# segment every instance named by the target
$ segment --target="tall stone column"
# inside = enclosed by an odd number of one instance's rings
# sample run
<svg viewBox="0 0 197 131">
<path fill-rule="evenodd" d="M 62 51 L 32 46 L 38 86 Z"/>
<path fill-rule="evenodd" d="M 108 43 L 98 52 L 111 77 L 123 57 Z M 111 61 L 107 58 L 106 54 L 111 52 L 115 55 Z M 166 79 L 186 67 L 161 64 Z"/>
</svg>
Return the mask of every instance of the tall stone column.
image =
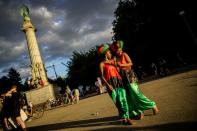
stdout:
<svg viewBox="0 0 197 131">
<path fill-rule="evenodd" d="M 35 33 L 36 29 L 35 28 L 32 24 L 29 15 L 29 10 L 27 6 L 23 5 L 20 9 L 20 13 L 23 17 L 23 24 L 22 31 L 25 33 L 26 37 L 29 54 L 31 63 L 31 69 L 33 84 L 37 85 L 38 89 L 37 87 L 36 89 L 25 92 L 27 100 L 27 102 L 33 102 L 36 106 L 36 104 L 43 103 L 50 99 L 54 99 L 55 97 L 53 86 L 48 82 L 45 69 L 42 60 L 41 55 L 39 49 L 38 43 L 37 42 Z M 42 83 L 38 84 L 39 80 L 40 82 L 42 79 Z M 40 87 L 42 87 L 43 88 L 38 88 Z"/>
<path fill-rule="evenodd" d="M 23 17 L 23 24 L 22 31 L 25 33 L 27 42 L 28 49 L 31 63 L 32 83 L 33 82 L 36 86 L 37 84 L 37 87 L 41 86 L 40 84 L 39 86 L 38 82 L 43 82 L 41 83 L 43 87 L 44 86 L 48 84 L 48 82 L 45 69 L 43 64 L 39 49 L 35 34 L 36 29 L 35 28 L 32 24 L 29 15 L 29 8 L 27 6 L 23 5 L 20 9 L 20 13 Z"/>
<path fill-rule="evenodd" d="M 31 70 L 32 76 L 32 80 L 36 82 L 37 81 L 41 79 L 43 81 L 44 85 L 48 84 L 48 82 L 45 70 L 40 53 L 38 45 L 35 34 L 36 29 L 35 28 L 32 24 L 30 20 L 24 20 L 23 25 L 22 31 L 25 33 L 27 42 L 28 49 L 31 63 Z"/>
</svg>

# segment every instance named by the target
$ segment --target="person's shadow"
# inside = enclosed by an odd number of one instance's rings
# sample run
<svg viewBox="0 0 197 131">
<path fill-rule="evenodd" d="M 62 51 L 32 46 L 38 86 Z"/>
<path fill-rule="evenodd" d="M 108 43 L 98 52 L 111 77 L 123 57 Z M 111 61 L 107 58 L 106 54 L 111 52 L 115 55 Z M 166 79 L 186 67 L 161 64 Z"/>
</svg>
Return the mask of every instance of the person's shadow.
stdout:
<svg viewBox="0 0 197 131">
<path fill-rule="evenodd" d="M 72 128 L 78 128 L 78 129 L 75 130 L 79 130 L 79 126 L 80 127 L 94 127 L 103 126 L 103 129 L 102 127 L 97 129 L 93 128 L 88 130 L 95 131 L 136 131 L 159 131 L 166 131 L 170 130 L 179 131 L 188 131 L 188 130 L 192 131 L 196 131 L 197 129 L 197 121 L 180 122 L 160 124 L 153 125 L 147 126 L 137 126 L 135 125 L 131 126 L 127 126 L 121 125 L 121 124 L 117 116 L 113 116 L 111 117 L 99 118 L 83 120 L 66 122 L 53 124 L 36 126 L 27 128 L 28 130 L 29 131 L 43 131 L 56 130 L 60 130 Z"/>
<path fill-rule="evenodd" d="M 117 116 L 113 116 L 111 117 L 98 118 L 92 119 L 82 120 L 76 121 L 72 121 L 60 123 L 46 125 L 42 125 L 33 127 L 28 127 L 28 131 L 41 131 L 56 130 L 72 128 L 83 127 L 99 126 L 106 125 L 120 125 L 119 117 Z"/>
</svg>

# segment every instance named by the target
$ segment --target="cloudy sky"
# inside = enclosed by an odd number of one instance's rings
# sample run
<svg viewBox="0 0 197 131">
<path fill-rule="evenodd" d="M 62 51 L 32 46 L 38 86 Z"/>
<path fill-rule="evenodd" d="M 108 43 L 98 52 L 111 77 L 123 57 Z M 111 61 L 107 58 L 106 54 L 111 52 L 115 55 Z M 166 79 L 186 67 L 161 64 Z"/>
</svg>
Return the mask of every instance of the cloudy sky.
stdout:
<svg viewBox="0 0 197 131">
<path fill-rule="evenodd" d="M 112 23 L 114 19 L 114 11 L 116 8 L 119 0 L 0 0 L 0 77 L 7 74 L 10 67 L 14 67 L 21 75 L 21 77 L 27 77 L 30 73 L 30 62 L 26 43 L 25 34 L 21 30 L 23 19 L 19 12 L 19 8 L 24 4 L 28 6 L 30 10 L 30 17 L 33 24 L 37 29 L 36 35 L 43 61 L 46 66 L 48 71 L 47 73 L 50 78 L 55 78 L 54 69 L 49 67 L 54 64 L 56 68 L 57 75 L 62 76 L 66 76 L 66 66 L 63 65 L 62 62 L 66 64 L 72 54 L 73 50 L 84 51 L 89 50 L 90 48 L 103 42 L 110 42 L 112 35 Z"/>
</svg>

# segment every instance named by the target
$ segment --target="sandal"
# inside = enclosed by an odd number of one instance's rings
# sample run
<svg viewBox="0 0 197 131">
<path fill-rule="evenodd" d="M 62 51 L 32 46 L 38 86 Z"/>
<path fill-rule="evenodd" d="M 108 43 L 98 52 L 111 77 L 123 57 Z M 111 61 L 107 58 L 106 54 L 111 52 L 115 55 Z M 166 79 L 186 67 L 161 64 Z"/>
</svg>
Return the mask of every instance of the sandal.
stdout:
<svg viewBox="0 0 197 131">
<path fill-rule="evenodd" d="M 132 119 L 128 118 L 127 121 L 128 126 L 129 125 L 133 125 L 134 123 Z"/>
</svg>

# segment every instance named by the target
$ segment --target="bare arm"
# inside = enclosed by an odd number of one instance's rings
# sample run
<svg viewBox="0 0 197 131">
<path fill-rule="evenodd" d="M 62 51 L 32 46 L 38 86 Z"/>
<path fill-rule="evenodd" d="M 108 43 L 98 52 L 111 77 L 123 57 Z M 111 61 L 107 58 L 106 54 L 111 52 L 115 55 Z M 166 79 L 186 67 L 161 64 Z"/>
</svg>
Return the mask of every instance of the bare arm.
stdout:
<svg viewBox="0 0 197 131">
<path fill-rule="evenodd" d="M 125 56 L 127 63 L 123 64 L 122 65 L 119 61 L 118 65 L 122 68 L 126 67 L 130 67 L 134 65 L 133 64 L 130 58 L 127 53 L 122 54 L 125 55 Z"/>
<path fill-rule="evenodd" d="M 113 88 L 112 85 L 110 85 L 107 81 L 104 76 L 104 71 L 103 73 L 104 70 L 103 69 L 104 63 L 102 62 L 101 61 L 100 66 L 101 77 L 104 82 L 107 86 L 107 88 L 109 88 L 112 92 Z"/>
<path fill-rule="evenodd" d="M 7 117 L 4 117 L 3 119 L 5 127 L 8 129 L 9 129 L 8 121 Z"/>
</svg>

